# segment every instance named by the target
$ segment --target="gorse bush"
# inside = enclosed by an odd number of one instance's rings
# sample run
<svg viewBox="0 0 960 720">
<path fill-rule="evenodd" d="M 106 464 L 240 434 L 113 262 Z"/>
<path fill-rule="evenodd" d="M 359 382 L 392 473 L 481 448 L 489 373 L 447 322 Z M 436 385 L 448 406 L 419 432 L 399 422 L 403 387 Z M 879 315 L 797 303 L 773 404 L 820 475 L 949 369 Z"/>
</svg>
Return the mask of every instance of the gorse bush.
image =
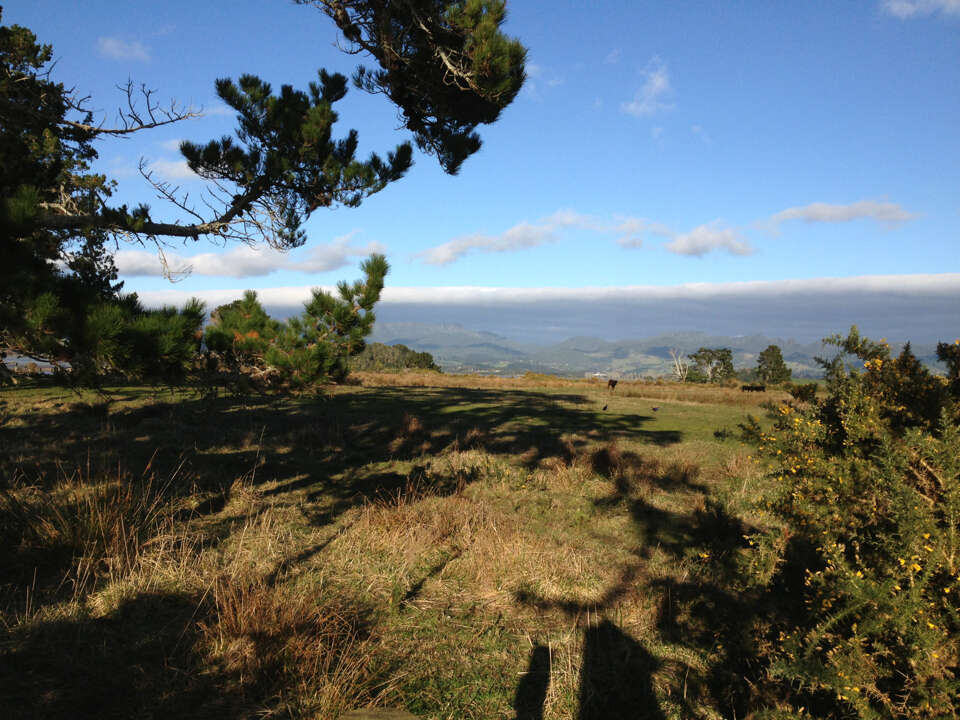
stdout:
<svg viewBox="0 0 960 720">
<path fill-rule="evenodd" d="M 908 346 L 894 359 L 886 345 L 861 338 L 854 327 L 846 338 L 831 338 L 842 354 L 823 363 L 827 371 L 827 398 L 804 406 L 786 403 L 776 409 L 774 429 L 765 432 L 755 423 L 750 428 L 769 467 L 776 488 L 763 502 L 786 527 L 752 538 L 754 579 L 781 600 L 768 659 L 771 678 L 781 686 L 784 703 L 770 715 L 795 717 L 801 706 L 815 716 L 834 718 L 908 718 L 951 717 L 960 700 L 960 423 L 956 377 L 960 364 L 950 364 L 951 346 L 941 345 L 938 353 L 951 369 L 949 378 L 935 377 L 914 358 Z M 853 355 L 863 367 L 847 368 L 843 359 Z"/>
</svg>

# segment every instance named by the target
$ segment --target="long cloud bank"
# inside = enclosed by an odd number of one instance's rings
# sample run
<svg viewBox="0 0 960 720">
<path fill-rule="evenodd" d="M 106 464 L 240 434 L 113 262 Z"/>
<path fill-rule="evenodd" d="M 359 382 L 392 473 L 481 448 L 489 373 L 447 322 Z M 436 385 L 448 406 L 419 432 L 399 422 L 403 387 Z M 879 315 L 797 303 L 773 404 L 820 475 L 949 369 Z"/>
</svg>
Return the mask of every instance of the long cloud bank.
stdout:
<svg viewBox="0 0 960 720">
<path fill-rule="evenodd" d="M 728 335 L 765 334 L 809 342 L 856 325 L 869 336 L 923 342 L 960 338 L 960 273 L 924 275 L 893 275 L 749 282 L 595 288 L 387 287 L 377 308 L 378 322 L 456 323 L 472 330 L 493 332 L 520 341 L 548 344 L 581 334 L 608 339 L 639 338 L 675 331 L 697 331 Z M 307 286 L 258 289 L 260 300 L 272 315 L 283 317 L 298 313 L 311 291 Z M 205 301 L 209 309 L 241 297 L 242 289 L 190 293 L 174 289 L 140 293 L 145 305 L 180 304 L 193 295 Z"/>
</svg>

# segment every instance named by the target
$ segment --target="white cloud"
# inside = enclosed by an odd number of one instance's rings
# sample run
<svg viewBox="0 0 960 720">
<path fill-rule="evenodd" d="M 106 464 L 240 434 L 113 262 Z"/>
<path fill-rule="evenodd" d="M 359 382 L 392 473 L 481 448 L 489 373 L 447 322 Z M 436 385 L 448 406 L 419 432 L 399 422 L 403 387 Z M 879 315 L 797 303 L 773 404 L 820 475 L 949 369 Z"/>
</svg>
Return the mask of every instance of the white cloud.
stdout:
<svg viewBox="0 0 960 720">
<path fill-rule="evenodd" d="M 114 261 L 120 275 L 127 277 L 150 276 L 159 276 L 163 274 L 160 258 L 157 253 L 143 250 L 120 250 L 114 254 Z"/>
<path fill-rule="evenodd" d="M 448 265 L 473 252 L 492 253 L 511 252 L 540 246 L 558 240 L 560 230 L 574 227 L 600 234 L 613 235 L 622 248 L 636 249 L 644 246 L 646 238 L 651 235 L 667 239 L 665 249 L 674 254 L 701 257 L 709 252 L 722 250 L 736 256 L 748 256 L 756 251 L 746 235 L 748 227 L 724 227 L 717 221 L 701 225 L 687 232 L 679 232 L 660 222 L 640 217 L 601 218 L 566 209 L 535 222 L 522 222 L 497 235 L 478 233 L 462 236 L 415 254 L 426 263 L 439 266 Z M 867 218 L 892 227 L 916 217 L 894 202 L 861 201 L 846 205 L 819 203 L 789 208 L 752 224 L 752 228 L 776 234 L 781 223 L 796 220 L 812 223 L 835 223 Z"/>
<path fill-rule="evenodd" d="M 572 210 L 561 210 L 534 223 L 522 222 L 497 235 L 473 234 L 457 238 L 416 254 L 427 264 L 443 266 L 452 263 L 473 252 L 511 252 L 540 246 L 558 240 L 558 232 L 566 228 L 578 228 L 602 234 L 616 236 L 616 241 L 621 247 L 633 249 L 642 247 L 646 237 L 652 235 L 668 239 L 667 250 L 678 254 L 701 256 L 713 250 L 723 249 L 735 255 L 749 255 L 754 250 L 738 230 L 717 227 L 716 223 L 701 226 L 687 233 L 678 233 L 663 223 L 641 217 L 621 217 L 613 219 L 604 219 L 578 213 Z"/>
<path fill-rule="evenodd" d="M 645 78 L 644 84 L 637 92 L 631 102 L 621 104 L 622 111 L 635 116 L 650 116 L 660 111 L 672 109 L 674 105 L 666 101 L 672 91 L 669 73 L 666 65 L 659 57 L 655 56 L 650 61 L 642 72 Z"/>
<path fill-rule="evenodd" d="M 257 249 L 242 245 L 222 253 L 202 253 L 190 256 L 185 256 L 169 252 L 164 252 L 167 267 L 173 274 L 184 274 L 241 278 L 267 275 L 283 267 L 286 259 L 284 254 L 269 248 Z M 160 276 L 164 274 L 163 262 L 159 253 L 140 250 L 119 250 L 114 257 L 119 274 L 126 277 L 141 276 Z"/>
<path fill-rule="evenodd" d="M 369 243 L 363 246 L 353 245 L 352 240 L 356 233 L 351 233 L 337 238 L 329 244 L 315 246 L 304 252 L 287 253 L 267 247 L 253 247 L 241 245 L 219 253 L 208 252 L 187 256 L 168 252 L 164 253 L 167 269 L 175 275 L 184 274 L 199 276 L 244 278 L 265 276 L 281 270 L 310 273 L 320 273 L 338 269 L 350 263 L 352 258 L 363 257 L 375 252 L 383 252 L 384 247 L 378 243 Z M 140 250 L 119 250 L 114 257 L 119 274 L 125 277 L 164 275 L 163 261 L 158 253 Z"/>
<path fill-rule="evenodd" d="M 257 248 L 241 245 L 222 253 L 203 253 L 181 259 L 190 270 L 191 274 L 206 276 L 216 276 L 240 278 L 265 276 L 284 266 L 287 260 L 286 254 L 267 247 Z"/>
<path fill-rule="evenodd" d="M 159 160 L 151 162 L 147 167 L 148 170 L 154 172 L 165 180 L 196 180 L 200 178 L 189 167 L 186 160 Z"/>
<path fill-rule="evenodd" d="M 874 201 L 861 201 L 844 205 L 819 202 L 807 205 L 788 208 L 772 216 L 762 224 L 775 231 L 781 223 L 794 220 L 801 220 L 808 223 L 837 223 L 863 219 L 870 219 L 890 227 L 894 227 L 916 217 L 897 203 Z"/>
<path fill-rule="evenodd" d="M 204 116 L 221 116 L 234 115 L 237 111 L 233 108 L 223 103 L 216 103 L 209 107 L 204 107 L 199 115 Z"/>
<path fill-rule="evenodd" d="M 606 64 L 617 64 L 621 58 L 622 52 L 620 48 L 615 48 L 606 55 L 604 62 Z"/>
<path fill-rule="evenodd" d="M 607 301 L 624 302 L 650 300 L 697 299 L 703 300 L 740 298 L 762 300 L 792 295 L 889 294 L 905 297 L 956 297 L 960 292 L 960 273 L 857 276 L 842 278 L 815 278 L 717 283 L 691 283 L 667 286 L 624 286 L 567 288 L 563 287 L 521 288 L 473 286 L 397 287 L 388 285 L 383 291 L 381 303 L 388 304 L 441 305 L 522 305 L 532 303 Z M 148 307 L 181 303 L 194 296 L 209 302 L 229 301 L 241 297 L 244 289 L 190 291 L 175 289 L 137 293 Z M 311 285 L 256 289 L 264 304 L 292 306 L 309 297 Z"/>
<path fill-rule="evenodd" d="M 118 37 L 112 37 L 100 36 L 97 41 L 98 50 L 101 56 L 116 60 L 132 60 L 144 62 L 148 62 L 151 60 L 149 49 L 139 41 L 126 41 Z"/>
<path fill-rule="evenodd" d="M 901 19 L 908 19 L 914 17 L 941 13 L 945 15 L 960 15 L 960 0 L 883 0 L 881 7 L 887 13 Z"/>
<path fill-rule="evenodd" d="M 714 250 L 726 250 L 731 254 L 740 256 L 752 254 L 754 249 L 738 230 L 730 228 L 722 228 L 715 222 L 708 224 L 702 225 L 686 233 L 676 234 L 666 246 L 667 251 L 683 255 L 702 256 Z"/>
<path fill-rule="evenodd" d="M 427 264 L 443 266 L 452 263 L 472 251 L 491 252 L 502 252 L 513 251 L 537 246 L 552 238 L 552 231 L 548 228 L 527 223 L 519 223 L 498 236 L 475 234 L 461 237 L 447 242 L 418 254 Z"/>
<path fill-rule="evenodd" d="M 183 139 L 177 138 L 161 142 L 159 145 L 162 149 L 174 152 L 178 152 Z"/>
<path fill-rule="evenodd" d="M 541 65 L 534 63 L 529 63 L 525 66 L 526 80 L 522 89 L 522 93 L 534 100 L 539 100 L 543 97 L 541 91 L 544 87 L 549 88 L 558 87 L 564 83 L 564 78 L 555 72 Z"/>
<path fill-rule="evenodd" d="M 620 246 L 627 248 L 642 248 L 644 236 L 650 234 L 671 238 L 676 234 L 664 224 L 642 218 L 624 218 L 613 229 L 619 236 L 617 241 Z"/>
<path fill-rule="evenodd" d="M 350 264 L 352 258 L 368 256 L 373 253 L 384 253 L 385 247 L 379 243 L 371 242 L 364 246 L 355 246 L 351 243 L 357 232 L 355 231 L 337 238 L 331 243 L 310 248 L 303 260 L 296 260 L 292 259 L 286 263 L 285 269 L 302 272 L 315 273 L 333 271 Z"/>
<path fill-rule="evenodd" d="M 428 264 L 437 265 L 447 265 L 474 251 L 487 252 L 509 252 L 538 246 L 556 239 L 556 230 L 568 227 L 596 227 L 594 220 L 588 216 L 581 215 L 571 210 L 560 210 L 536 223 L 522 222 L 497 235 L 473 234 L 457 238 L 417 254 Z"/>
</svg>

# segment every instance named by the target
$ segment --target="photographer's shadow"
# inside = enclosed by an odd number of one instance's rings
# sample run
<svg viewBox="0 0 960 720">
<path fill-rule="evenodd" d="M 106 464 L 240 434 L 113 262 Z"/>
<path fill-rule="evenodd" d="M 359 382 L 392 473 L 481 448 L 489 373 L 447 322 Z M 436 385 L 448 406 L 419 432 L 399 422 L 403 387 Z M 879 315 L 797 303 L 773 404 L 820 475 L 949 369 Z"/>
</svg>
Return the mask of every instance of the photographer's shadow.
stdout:
<svg viewBox="0 0 960 720">
<path fill-rule="evenodd" d="M 651 679 L 660 664 L 643 646 L 624 633 L 606 618 L 597 625 L 592 625 L 585 630 L 583 660 L 580 677 L 577 720 L 666 720 L 656 698 Z M 547 647 L 538 644 L 531 652 L 527 671 L 517 688 L 514 704 L 517 720 L 541 720 L 550 679 L 550 659 Z"/>
</svg>

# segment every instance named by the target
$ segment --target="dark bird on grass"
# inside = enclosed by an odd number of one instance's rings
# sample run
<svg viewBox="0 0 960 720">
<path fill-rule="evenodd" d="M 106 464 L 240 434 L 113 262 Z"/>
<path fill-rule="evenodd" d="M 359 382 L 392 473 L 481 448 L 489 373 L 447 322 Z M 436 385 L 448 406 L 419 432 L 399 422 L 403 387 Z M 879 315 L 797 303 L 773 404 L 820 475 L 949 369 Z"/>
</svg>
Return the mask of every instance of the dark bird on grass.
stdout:
<svg viewBox="0 0 960 720">
<path fill-rule="evenodd" d="M 659 411 L 660 407 L 651 407 L 652 411 L 655 412 Z"/>
<path fill-rule="evenodd" d="M 602 409 L 602 410 L 606 411 L 608 406 L 609 405 L 604 405 Z"/>
</svg>

